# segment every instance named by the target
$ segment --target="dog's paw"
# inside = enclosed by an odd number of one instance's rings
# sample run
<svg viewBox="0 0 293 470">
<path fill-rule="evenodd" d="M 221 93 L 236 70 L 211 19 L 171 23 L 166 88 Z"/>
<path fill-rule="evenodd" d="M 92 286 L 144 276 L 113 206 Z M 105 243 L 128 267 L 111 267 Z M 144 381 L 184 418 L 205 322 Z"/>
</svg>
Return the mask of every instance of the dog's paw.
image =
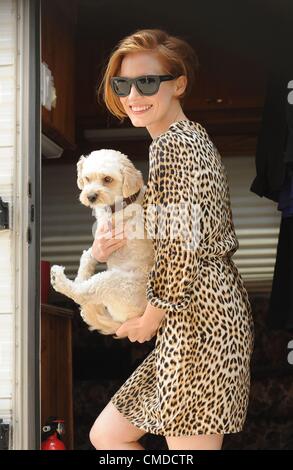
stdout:
<svg viewBox="0 0 293 470">
<path fill-rule="evenodd" d="M 65 276 L 64 272 L 65 268 L 64 266 L 53 265 L 51 268 L 50 273 L 51 283 L 54 288 L 58 286 L 65 277 Z"/>
</svg>

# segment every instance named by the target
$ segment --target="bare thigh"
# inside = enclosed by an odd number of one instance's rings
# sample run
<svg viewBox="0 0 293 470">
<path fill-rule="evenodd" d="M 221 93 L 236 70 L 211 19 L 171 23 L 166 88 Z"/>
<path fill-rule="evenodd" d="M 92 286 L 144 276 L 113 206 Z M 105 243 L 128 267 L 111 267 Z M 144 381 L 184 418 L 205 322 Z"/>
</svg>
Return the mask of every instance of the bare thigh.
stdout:
<svg viewBox="0 0 293 470">
<path fill-rule="evenodd" d="M 169 450 L 220 450 L 222 446 L 224 435 L 218 434 L 212 434 L 210 435 L 198 435 L 190 436 L 170 437 L 166 436 L 166 439 Z"/>
<path fill-rule="evenodd" d="M 94 446 L 102 448 L 104 445 L 135 442 L 147 432 L 132 424 L 122 415 L 110 401 L 98 416 L 90 431 L 90 440 Z"/>
</svg>

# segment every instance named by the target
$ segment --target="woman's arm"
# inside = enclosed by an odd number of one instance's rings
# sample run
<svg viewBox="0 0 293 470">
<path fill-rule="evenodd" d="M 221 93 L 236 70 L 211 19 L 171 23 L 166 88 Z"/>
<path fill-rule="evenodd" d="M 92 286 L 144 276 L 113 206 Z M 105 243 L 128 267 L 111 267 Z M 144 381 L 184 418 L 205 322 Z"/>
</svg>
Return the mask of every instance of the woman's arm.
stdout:
<svg viewBox="0 0 293 470">
<path fill-rule="evenodd" d="M 179 313 L 188 307 L 191 297 L 190 290 L 198 274 L 198 256 L 197 249 L 185 248 L 182 240 L 170 237 L 171 231 L 167 229 L 167 237 L 159 238 L 158 225 L 157 219 L 154 224 L 155 228 L 154 251 L 154 263 L 148 274 L 146 293 L 148 303 L 144 313 L 141 317 L 127 321 L 117 330 L 116 335 L 123 337 L 128 336 L 130 340 L 142 342 L 150 339 L 156 332 L 167 311 Z M 178 216 L 176 205 L 184 203 L 191 207 L 194 200 L 194 187 L 197 183 L 194 176 L 197 164 L 193 157 L 193 171 L 188 166 L 192 158 L 187 159 L 181 154 L 182 142 L 178 141 L 176 146 L 162 145 L 157 141 L 154 157 L 155 161 L 150 174 L 148 204 L 160 205 L 169 212 L 166 219 L 161 220 L 161 225 L 166 226 L 176 219 L 181 221 L 186 229 L 189 223 L 181 212 Z M 176 172 L 176 162 L 181 161 L 179 167 L 182 168 L 184 157 L 185 161 L 186 171 Z M 173 136 L 173 144 L 177 136 Z"/>
<path fill-rule="evenodd" d="M 201 215 L 198 194 L 200 168 L 197 157 L 196 142 L 187 145 L 184 136 L 173 133 L 170 142 L 167 136 L 157 140 L 152 150 L 152 154 L 150 158 L 150 173 L 148 205 L 157 206 L 157 215 L 146 216 L 146 224 L 151 220 L 151 238 L 153 238 L 154 254 L 154 263 L 148 274 L 146 293 L 148 302 L 154 307 L 169 312 L 180 312 L 188 307 L 191 297 L 192 287 L 199 273 L 198 264 L 198 249 L 199 239 L 201 235 L 200 230 Z"/>
<path fill-rule="evenodd" d="M 155 307 L 148 302 L 147 306 L 143 315 L 144 318 L 146 322 L 151 322 L 155 320 L 159 326 L 166 313 L 166 310 L 160 309 L 162 308 Z"/>
</svg>

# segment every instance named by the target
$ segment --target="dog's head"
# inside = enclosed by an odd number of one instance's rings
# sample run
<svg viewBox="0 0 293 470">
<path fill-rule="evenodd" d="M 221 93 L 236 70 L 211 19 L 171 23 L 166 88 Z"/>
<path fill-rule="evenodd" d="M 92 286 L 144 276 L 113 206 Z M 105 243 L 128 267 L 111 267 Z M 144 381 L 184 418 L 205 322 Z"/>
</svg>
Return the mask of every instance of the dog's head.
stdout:
<svg viewBox="0 0 293 470">
<path fill-rule="evenodd" d="M 115 203 L 116 198 L 125 198 L 135 193 L 142 188 L 144 182 L 141 172 L 134 167 L 133 163 L 129 160 L 127 156 L 118 151 L 110 149 L 102 149 L 91 153 L 87 157 L 81 156 L 77 164 L 77 185 L 81 191 L 79 198 L 81 203 L 85 205 L 93 208 L 101 204 L 111 205 Z"/>
</svg>

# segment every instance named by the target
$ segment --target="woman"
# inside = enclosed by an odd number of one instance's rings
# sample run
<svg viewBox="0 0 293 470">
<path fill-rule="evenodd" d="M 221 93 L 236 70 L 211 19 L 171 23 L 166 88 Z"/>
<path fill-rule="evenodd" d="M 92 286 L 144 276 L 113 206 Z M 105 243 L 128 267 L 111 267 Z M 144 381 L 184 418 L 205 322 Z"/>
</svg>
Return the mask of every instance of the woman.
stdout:
<svg viewBox="0 0 293 470">
<path fill-rule="evenodd" d="M 231 257 L 239 247 L 235 234 L 226 175 L 219 153 L 202 126 L 188 119 L 182 109 L 182 101 L 192 87 L 197 60 L 193 49 L 183 40 L 156 29 L 139 30 L 121 41 L 110 57 L 101 85 L 104 91 L 104 99 L 109 110 L 121 120 L 128 116 L 135 127 L 146 127 L 153 140 L 150 146 L 150 173 L 143 204 L 145 212 L 150 203 L 169 208 L 167 219 L 176 222 L 184 220 L 186 215 L 176 212 L 182 201 L 190 211 L 195 207 L 200 209 L 200 225 L 200 240 L 189 248 L 175 237 L 154 237 L 155 262 L 148 276 L 147 295 L 148 304 L 142 317 L 127 321 L 115 332 L 118 336 L 141 342 L 148 340 L 156 334 L 156 344 L 153 350 L 115 394 L 96 420 L 90 432 L 90 439 L 96 449 L 143 449 L 138 440 L 146 432 L 165 435 L 169 449 L 221 449 L 224 434 L 241 431 L 246 417 L 250 383 L 250 358 L 253 347 L 253 325 L 249 300 L 241 277 Z M 93 244 L 93 256 L 101 262 L 126 241 L 106 240 L 101 235 Z M 183 222 L 186 229 L 190 225 Z"/>
</svg>

